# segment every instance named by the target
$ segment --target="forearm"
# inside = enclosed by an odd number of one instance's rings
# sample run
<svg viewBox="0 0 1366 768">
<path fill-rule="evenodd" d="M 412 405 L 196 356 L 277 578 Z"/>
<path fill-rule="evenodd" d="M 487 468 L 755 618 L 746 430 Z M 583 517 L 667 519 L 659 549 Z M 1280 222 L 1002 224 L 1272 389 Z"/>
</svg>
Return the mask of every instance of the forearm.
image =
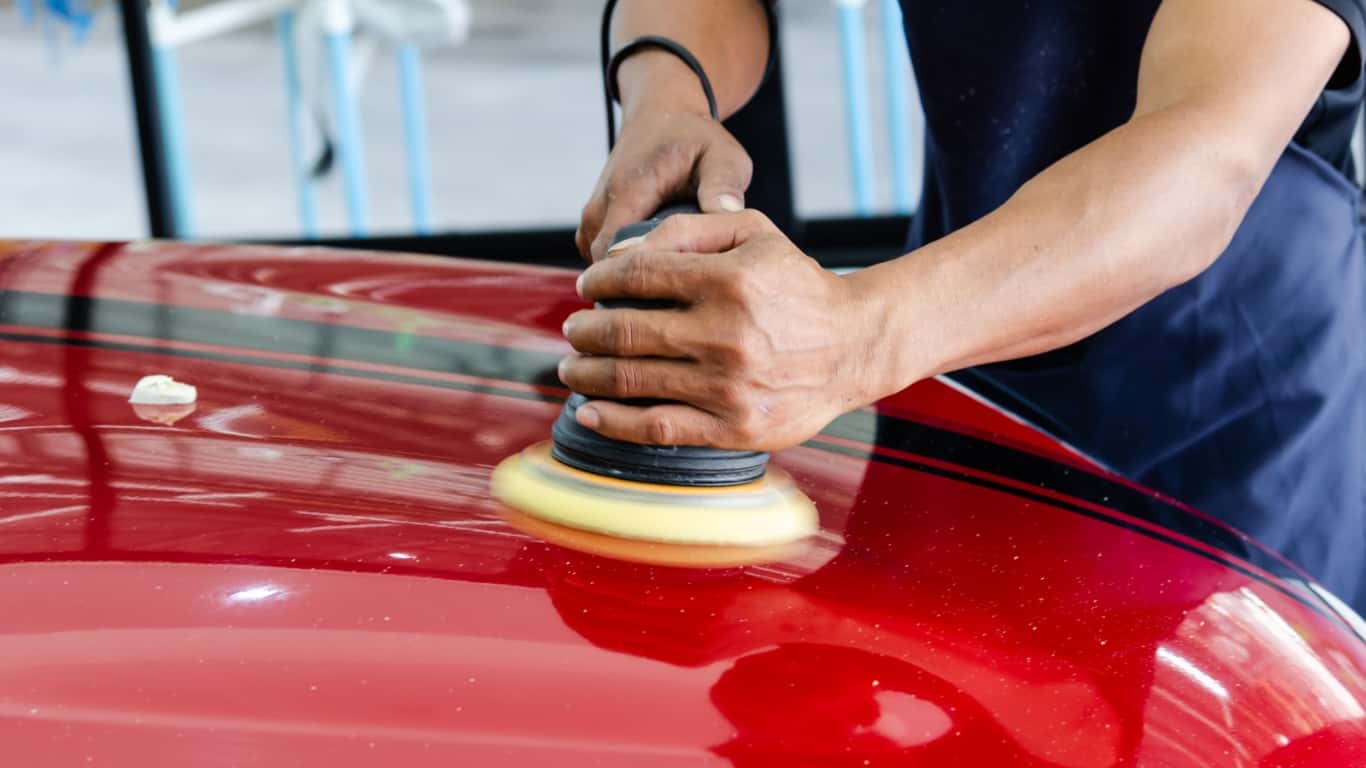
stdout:
<svg viewBox="0 0 1366 768">
<path fill-rule="evenodd" d="M 596 400 L 577 411 L 580 424 L 617 440 L 771 451 L 806 441 L 839 414 L 937 373 L 1041 352 L 1081 339 L 1120 318 L 1166 289 L 1198 274 L 1224 251 L 1276 161 L 1336 70 L 1343 85 L 1360 75 L 1357 58 L 1343 58 L 1352 39 L 1344 19 L 1312 0 L 1163 0 L 1145 43 L 1133 119 L 1037 175 L 996 211 L 970 226 L 895 261 L 843 277 L 824 270 L 756 211 L 733 211 L 751 170 L 730 136 L 637 143 L 626 169 L 606 172 L 580 231 L 594 233 L 595 261 L 579 281 L 580 297 L 591 301 L 622 296 L 680 301 L 673 311 L 581 310 L 567 320 L 564 333 L 576 351 L 558 369 L 565 385 Z M 705 29 L 748 0 L 689 3 L 690 14 L 670 18 L 662 0 L 650 5 L 653 23 L 697 47 L 725 82 L 728 107 L 739 101 L 726 60 L 751 52 L 744 35 L 726 36 L 729 47 L 710 48 L 710 35 L 734 31 L 734 15 L 726 29 Z M 604 260 L 605 237 L 689 184 L 697 171 L 697 196 L 708 215 L 676 217 Z M 722 129 L 712 121 L 663 109 L 629 123 L 609 165 L 622 157 L 632 127 L 662 136 L 678 125 L 702 136 Z M 642 399 L 669 401 L 644 408 L 623 402 Z M 631 33 L 646 31 L 633 19 Z"/>
<path fill-rule="evenodd" d="M 977 223 L 895 261 L 867 270 L 858 277 L 887 333 L 891 378 L 883 388 L 892 391 L 923 377 L 971 366 L 1041 353 L 1079 340 L 1119 319 L 1163 291 L 1197 275 L 1225 249 L 1269 170 L 1272 160 L 1217 139 L 1217 125 L 1197 110 L 1176 107 L 1140 117 L 1052 166 L 1020 189 L 1006 204 Z"/>
<path fill-rule="evenodd" d="M 1135 118 L 1037 175 L 1000 208 L 978 222 L 894 262 L 869 270 L 855 278 L 874 327 L 888 329 L 878 350 L 882 395 L 933 374 L 1044 352 L 1079 340 L 1118 320 L 1168 288 L 1199 275 L 1226 248 L 1268 174 L 1346 53 L 1351 39 L 1344 21 L 1316 2 L 1274 0 L 1165 0 L 1151 27 L 1141 62 Z"/>
<path fill-rule="evenodd" d="M 753 95 L 761 80 L 768 58 L 768 34 L 766 17 L 760 0 L 621 0 L 614 14 L 612 29 L 613 48 L 642 35 L 662 35 L 677 41 L 698 58 L 710 81 L 723 119 L 741 108 Z M 706 113 L 706 102 L 694 72 L 674 56 L 664 51 L 646 50 L 631 56 L 623 62 L 617 77 L 623 110 L 627 118 L 641 108 L 683 109 Z"/>
</svg>

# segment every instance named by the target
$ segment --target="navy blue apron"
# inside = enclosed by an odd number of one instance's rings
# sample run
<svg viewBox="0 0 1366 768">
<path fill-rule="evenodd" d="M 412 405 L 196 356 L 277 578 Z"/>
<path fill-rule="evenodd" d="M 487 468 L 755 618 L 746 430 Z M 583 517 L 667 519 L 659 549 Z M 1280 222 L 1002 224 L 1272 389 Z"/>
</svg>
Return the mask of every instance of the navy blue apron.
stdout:
<svg viewBox="0 0 1366 768">
<path fill-rule="evenodd" d="M 1167 292 L 1079 345 L 1040 358 L 979 368 L 964 375 L 1027 405 L 1043 426 L 1121 473 L 1219 518 L 1280 552 L 1354 607 L 1366 614 L 1366 260 L 1359 214 L 1360 190 L 1322 156 L 1295 143 L 1287 149 L 1226 252 L 1201 276 Z M 1126 120 L 1133 103 L 1139 57 L 1156 0 L 1098 4 L 1045 0 L 1033 5 L 906 1 L 907 31 L 928 123 L 925 194 L 910 240 L 913 248 L 985 215 L 1048 164 Z M 1313 138 L 1346 155 L 1340 118 Z"/>
<path fill-rule="evenodd" d="M 1366 252 L 1358 219 L 1358 190 L 1333 168 L 1294 145 L 1283 156 L 1229 249 L 1201 277 L 1168 291 L 1085 342 L 1072 359 L 1038 367 L 1002 365 L 984 367 L 977 372 L 1059 423 L 1061 436 L 1123 474 L 1223 520 L 1288 557 L 1361 613 L 1366 609 L 1366 482 Z"/>
</svg>

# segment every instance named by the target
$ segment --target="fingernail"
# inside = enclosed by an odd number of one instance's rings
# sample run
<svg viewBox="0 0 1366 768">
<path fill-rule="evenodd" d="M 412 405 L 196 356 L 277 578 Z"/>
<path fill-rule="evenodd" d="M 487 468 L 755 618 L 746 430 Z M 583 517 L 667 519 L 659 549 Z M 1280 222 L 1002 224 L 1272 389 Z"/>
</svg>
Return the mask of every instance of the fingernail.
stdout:
<svg viewBox="0 0 1366 768">
<path fill-rule="evenodd" d="M 717 204 L 723 210 L 730 212 L 739 212 L 744 210 L 744 204 L 736 195 L 728 194 L 722 194 L 717 197 Z"/>
<path fill-rule="evenodd" d="M 600 416 L 596 409 L 591 406 L 581 406 L 576 413 L 577 421 L 583 426 L 592 429 L 596 429 L 600 423 Z"/>
<path fill-rule="evenodd" d="M 634 246 L 638 244 L 644 239 L 643 236 L 634 236 L 618 242 L 609 247 L 607 251 L 609 255 Z"/>
<path fill-rule="evenodd" d="M 563 384 L 565 382 L 565 373 L 568 361 L 568 358 L 562 358 L 557 365 L 557 375 Z"/>
<path fill-rule="evenodd" d="M 567 338 L 570 332 L 572 323 L 571 324 L 571 319 L 567 318 L 562 324 L 562 335 Z"/>
<path fill-rule="evenodd" d="M 575 287 L 577 295 L 581 298 L 583 298 L 583 291 L 584 273 L 580 273 L 580 275 L 576 278 Z"/>
</svg>

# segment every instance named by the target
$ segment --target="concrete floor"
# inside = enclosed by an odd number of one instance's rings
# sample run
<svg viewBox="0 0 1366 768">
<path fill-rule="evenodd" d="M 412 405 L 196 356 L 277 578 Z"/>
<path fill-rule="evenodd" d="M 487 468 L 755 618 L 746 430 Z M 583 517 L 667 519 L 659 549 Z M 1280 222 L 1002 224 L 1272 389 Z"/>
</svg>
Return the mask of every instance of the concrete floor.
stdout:
<svg viewBox="0 0 1366 768">
<path fill-rule="evenodd" d="M 479 229 L 573 224 L 605 156 L 595 36 L 599 3 L 595 0 L 475 0 L 471 39 L 461 46 L 430 51 L 425 59 L 435 216 L 437 229 Z M 147 234 L 117 13 L 107 7 L 86 45 L 66 49 L 55 62 L 37 29 L 22 27 L 13 8 L 0 6 L 0 206 L 0 237 L 131 238 Z M 189 145 L 196 235 L 206 238 L 292 237 L 299 232 L 288 155 L 280 54 L 271 29 L 263 28 L 192 46 L 178 56 Z M 805 214 L 839 214 L 852 208 L 845 143 L 834 10 L 830 0 L 784 0 L 784 35 L 798 207 Z M 411 227 L 393 58 L 382 53 L 368 72 L 362 99 L 373 232 L 402 233 Z M 346 228 L 339 181 L 335 174 L 320 185 L 323 233 L 341 234 Z M 880 58 L 875 47 L 870 55 L 879 167 L 885 169 Z M 881 206 L 889 206 L 890 180 L 881 170 L 878 185 Z M 877 17 L 869 7 L 868 39 L 877 42 Z"/>
</svg>

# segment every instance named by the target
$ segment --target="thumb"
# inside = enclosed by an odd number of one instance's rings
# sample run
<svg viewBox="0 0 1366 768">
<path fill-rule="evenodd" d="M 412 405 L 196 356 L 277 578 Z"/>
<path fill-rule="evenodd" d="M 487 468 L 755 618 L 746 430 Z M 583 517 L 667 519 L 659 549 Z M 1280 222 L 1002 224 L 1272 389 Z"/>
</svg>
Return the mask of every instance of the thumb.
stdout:
<svg viewBox="0 0 1366 768">
<path fill-rule="evenodd" d="M 752 177 L 752 161 L 740 145 L 732 139 L 728 142 L 710 145 L 699 158 L 696 165 L 698 206 L 706 213 L 737 212 L 744 209 L 744 196 Z"/>
</svg>

